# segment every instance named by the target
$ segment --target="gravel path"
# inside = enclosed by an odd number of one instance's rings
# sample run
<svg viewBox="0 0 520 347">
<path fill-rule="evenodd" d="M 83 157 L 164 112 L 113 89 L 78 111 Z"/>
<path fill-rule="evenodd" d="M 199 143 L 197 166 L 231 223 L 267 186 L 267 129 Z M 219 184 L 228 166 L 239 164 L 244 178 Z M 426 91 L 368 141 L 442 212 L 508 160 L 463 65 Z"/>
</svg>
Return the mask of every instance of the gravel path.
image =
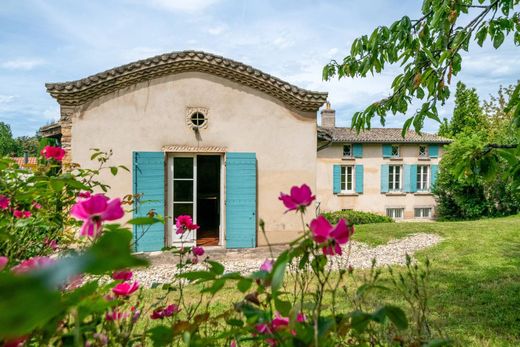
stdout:
<svg viewBox="0 0 520 347">
<path fill-rule="evenodd" d="M 415 252 L 432 246 L 442 241 L 441 237 L 435 234 L 419 233 L 391 241 L 384 245 L 373 247 L 361 242 L 352 241 L 350 256 L 347 260 L 347 251 L 342 257 L 335 256 L 335 266 L 345 269 L 348 265 L 360 269 L 369 268 L 375 258 L 378 266 L 391 265 L 405 265 L 405 254 L 413 256 Z M 209 258 L 220 262 L 225 266 L 227 272 L 234 272 L 238 271 L 245 274 L 258 270 L 265 259 L 270 257 L 269 249 L 265 247 L 241 250 L 228 250 L 217 247 L 208 247 L 205 252 Z M 134 271 L 134 278 L 139 281 L 142 285 L 149 286 L 153 283 L 163 283 L 170 282 L 177 272 L 175 264 L 175 257 L 169 253 L 161 253 L 147 256 L 151 263 L 151 267 L 141 270 Z M 273 246 L 273 252 L 275 256 L 282 252 L 287 246 Z M 193 268 L 201 269 L 199 264 Z"/>
</svg>

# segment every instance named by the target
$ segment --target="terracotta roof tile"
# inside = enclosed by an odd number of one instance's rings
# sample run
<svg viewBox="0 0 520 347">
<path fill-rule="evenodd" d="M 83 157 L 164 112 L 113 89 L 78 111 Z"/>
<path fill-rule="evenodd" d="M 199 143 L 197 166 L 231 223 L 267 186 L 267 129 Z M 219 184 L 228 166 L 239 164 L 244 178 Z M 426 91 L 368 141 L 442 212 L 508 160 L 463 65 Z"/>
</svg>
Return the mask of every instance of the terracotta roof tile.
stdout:
<svg viewBox="0 0 520 347">
<path fill-rule="evenodd" d="M 12 157 L 11 159 L 15 161 L 20 167 L 31 166 L 33 166 L 37 164 L 37 157 L 28 157 L 28 162 L 29 163 L 25 164 L 24 157 Z"/>
<path fill-rule="evenodd" d="M 420 134 L 412 130 L 409 130 L 404 138 L 401 136 L 402 128 L 373 128 L 369 130 L 365 130 L 358 133 L 350 128 L 344 128 L 336 127 L 334 128 L 318 127 L 318 138 L 325 141 L 342 142 L 371 143 L 434 143 L 447 144 L 451 142 L 450 139 L 433 134 L 423 132 Z"/>
</svg>

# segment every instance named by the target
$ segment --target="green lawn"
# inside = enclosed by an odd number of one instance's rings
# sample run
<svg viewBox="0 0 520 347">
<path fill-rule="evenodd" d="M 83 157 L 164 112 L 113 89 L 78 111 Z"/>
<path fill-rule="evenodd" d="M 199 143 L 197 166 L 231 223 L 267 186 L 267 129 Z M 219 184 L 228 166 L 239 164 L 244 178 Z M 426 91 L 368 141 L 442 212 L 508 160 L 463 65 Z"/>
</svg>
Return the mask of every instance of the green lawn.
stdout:
<svg viewBox="0 0 520 347">
<path fill-rule="evenodd" d="M 441 327 L 443 331 L 462 345 L 489 346 L 520 346 L 520 215 L 510 217 L 464 222 L 406 223 L 363 225 L 357 227 L 355 239 L 374 245 L 383 244 L 392 239 L 419 232 L 437 233 L 445 239 L 442 243 L 418 253 L 417 259 L 429 258 L 433 264 L 430 286 L 432 291 L 431 306 L 435 324 Z"/>
<path fill-rule="evenodd" d="M 420 261 L 428 257 L 432 263 L 431 279 L 429 283 L 431 316 L 433 326 L 439 329 L 459 346 L 520 346 L 520 215 L 511 217 L 464 222 L 411 223 L 397 223 L 362 225 L 356 227 L 355 240 L 373 245 L 377 245 L 418 232 L 435 233 L 445 238 L 442 242 L 415 255 Z M 243 296 L 229 285 L 218 296 L 211 308 L 212 313 L 221 312 L 229 308 L 232 303 L 240 300 Z M 394 303 L 404 308 L 406 304 L 399 298 L 381 294 L 379 298 L 388 303 Z M 197 295 L 197 290 L 191 289 L 190 293 Z M 155 292 L 151 291 L 147 294 L 155 297 Z M 357 274 L 361 277 L 364 272 L 360 270 Z"/>
</svg>

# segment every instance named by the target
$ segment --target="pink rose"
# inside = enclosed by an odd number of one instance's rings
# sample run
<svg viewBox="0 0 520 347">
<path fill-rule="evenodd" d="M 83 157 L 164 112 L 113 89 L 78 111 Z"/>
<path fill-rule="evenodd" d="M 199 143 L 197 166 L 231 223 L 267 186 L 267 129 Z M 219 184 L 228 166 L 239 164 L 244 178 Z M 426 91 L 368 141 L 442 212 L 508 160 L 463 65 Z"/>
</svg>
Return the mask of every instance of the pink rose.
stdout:
<svg viewBox="0 0 520 347">
<path fill-rule="evenodd" d="M 192 252 L 194 256 L 200 256 L 204 255 L 205 252 L 203 248 L 201 247 L 197 246 L 192 248 Z"/>
<path fill-rule="evenodd" d="M 139 286 L 138 282 L 134 282 L 131 284 L 128 282 L 118 283 L 113 289 L 112 287 L 112 292 L 117 296 L 121 296 L 126 297 L 130 296 L 133 293 L 139 288 Z"/>
<path fill-rule="evenodd" d="M 0 271 L 2 271 L 6 266 L 8 262 L 8 257 L 2 256 L 0 256 Z"/>
<path fill-rule="evenodd" d="M 110 199 L 103 194 L 97 194 L 86 199 L 78 201 L 71 209 L 71 215 L 77 219 L 84 222 L 79 233 L 83 236 L 97 236 L 101 230 L 103 221 L 109 221 L 116 220 L 123 217 L 124 213 L 120 198 Z"/>
<path fill-rule="evenodd" d="M 158 308 L 153 311 L 150 317 L 154 320 L 159 319 L 161 319 L 165 317 L 169 317 L 175 314 L 176 313 L 180 312 L 180 310 L 178 306 L 174 304 L 170 304 L 165 308 Z"/>
<path fill-rule="evenodd" d="M 116 271 L 112 274 L 112 278 L 115 280 L 120 280 L 127 281 L 131 279 L 132 279 L 133 273 L 132 271 L 128 270 L 119 270 L 121 271 Z"/>
<path fill-rule="evenodd" d="M 198 229 L 199 227 L 198 225 L 193 223 L 192 217 L 188 215 L 181 215 L 176 218 L 176 227 L 177 229 L 176 234 L 183 234 L 184 232 Z"/>
<path fill-rule="evenodd" d="M 260 267 L 260 271 L 271 272 L 273 267 L 274 261 L 269 259 L 266 259 Z"/>
<path fill-rule="evenodd" d="M 13 211 L 13 216 L 18 219 L 21 219 L 30 218 L 32 214 L 31 213 L 30 211 L 16 210 Z"/>
<path fill-rule="evenodd" d="M 280 199 L 287 209 L 286 213 L 293 210 L 304 212 L 306 207 L 310 205 L 314 201 L 316 197 L 313 195 L 309 186 L 304 183 L 301 187 L 293 186 L 290 191 L 290 195 L 282 193 L 280 193 L 279 201 Z"/>
<path fill-rule="evenodd" d="M 17 274 L 25 273 L 30 271 L 39 269 L 47 267 L 54 264 L 55 260 L 45 256 L 39 257 L 37 256 L 23 261 L 19 264 L 13 267 L 12 271 Z"/>
<path fill-rule="evenodd" d="M 337 225 L 333 227 L 326 218 L 320 215 L 310 223 L 310 229 L 313 235 L 313 238 L 315 242 L 323 246 L 322 249 L 324 255 L 341 255 L 342 253 L 341 245 L 347 243 L 354 230 L 353 226 L 348 226 L 343 218 L 340 220 Z"/>
<path fill-rule="evenodd" d="M 7 197 L 3 195 L 0 195 L 0 208 L 1 210 L 5 210 L 8 209 L 10 203 L 10 199 Z"/>
<path fill-rule="evenodd" d="M 61 147 L 51 146 L 46 146 L 41 150 L 40 154 L 48 160 L 50 159 L 54 159 L 57 161 L 61 161 L 65 155 L 66 152 Z"/>
</svg>

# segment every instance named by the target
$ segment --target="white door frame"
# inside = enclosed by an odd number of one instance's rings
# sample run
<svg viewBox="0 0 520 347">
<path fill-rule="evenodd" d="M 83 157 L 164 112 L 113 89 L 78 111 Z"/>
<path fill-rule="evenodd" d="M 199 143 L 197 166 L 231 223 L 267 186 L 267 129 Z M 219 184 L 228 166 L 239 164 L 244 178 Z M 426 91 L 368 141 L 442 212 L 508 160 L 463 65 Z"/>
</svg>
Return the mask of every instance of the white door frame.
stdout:
<svg viewBox="0 0 520 347">
<path fill-rule="evenodd" d="M 168 165 L 167 182 L 167 192 L 168 198 L 167 215 L 172 216 L 167 222 L 168 242 L 168 246 L 172 246 L 174 244 L 176 227 L 174 227 L 175 223 L 173 211 L 173 205 L 174 201 L 173 196 L 173 181 L 174 173 L 173 168 L 174 158 L 177 157 L 193 158 L 193 216 L 192 216 L 194 223 L 197 223 L 197 155 L 207 155 L 218 156 L 220 159 L 220 195 L 219 230 L 219 235 L 218 246 L 225 246 L 224 229 L 225 208 L 224 191 L 225 187 L 224 182 L 225 159 L 223 153 L 167 153 L 168 158 L 167 161 Z M 196 245 L 197 235 L 194 230 L 191 242 L 183 242 L 187 245 Z"/>
</svg>

